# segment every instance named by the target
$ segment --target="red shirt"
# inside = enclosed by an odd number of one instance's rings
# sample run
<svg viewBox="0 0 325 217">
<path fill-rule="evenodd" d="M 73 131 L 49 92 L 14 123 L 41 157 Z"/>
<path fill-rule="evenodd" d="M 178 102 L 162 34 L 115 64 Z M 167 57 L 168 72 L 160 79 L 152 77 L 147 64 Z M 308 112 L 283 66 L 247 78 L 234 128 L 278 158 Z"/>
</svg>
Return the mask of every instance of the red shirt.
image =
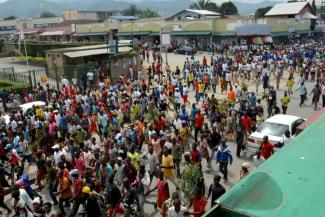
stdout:
<svg viewBox="0 0 325 217">
<path fill-rule="evenodd" d="M 77 179 L 75 179 L 73 183 L 73 193 L 75 197 L 81 190 L 82 190 L 83 186 L 82 180 L 79 178 Z M 79 194 L 78 198 L 80 196 Z"/>
<path fill-rule="evenodd" d="M 158 119 L 157 122 L 157 128 L 159 131 L 162 130 L 165 125 L 165 121 L 162 119 Z"/>
<path fill-rule="evenodd" d="M 204 116 L 201 114 L 197 114 L 195 120 L 195 127 L 198 128 L 202 128 L 204 124 Z"/>
<path fill-rule="evenodd" d="M 245 116 L 247 117 L 243 116 L 242 115 L 241 120 L 246 132 L 249 132 L 250 130 L 250 128 L 252 124 L 251 118 L 247 116 Z"/>
<path fill-rule="evenodd" d="M 261 145 L 261 154 L 265 159 L 265 160 L 267 159 L 273 154 L 274 150 L 273 145 L 270 143 L 269 142 L 265 143 L 263 142 Z"/>
<path fill-rule="evenodd" d="M 193 149 L 191 152 L 191 158 L 193 163 L 195 164 L 201 161 L 201 159 L 200 152 L 197 150 L 194 151 Z"/>
<path fill-rule="evenodd" d="M 204 213 L 205 211 L 205 207 L 207 203 L 205 197 L 203 196 L 199 199 L 193 198 L 192 200 L 193 208 L 194 212 L 200 212 Z M 194 215 L 194 217 L 199 217 L 203 216 L 200 214 L 196 214 L 198 215 Z"/>
</svg>

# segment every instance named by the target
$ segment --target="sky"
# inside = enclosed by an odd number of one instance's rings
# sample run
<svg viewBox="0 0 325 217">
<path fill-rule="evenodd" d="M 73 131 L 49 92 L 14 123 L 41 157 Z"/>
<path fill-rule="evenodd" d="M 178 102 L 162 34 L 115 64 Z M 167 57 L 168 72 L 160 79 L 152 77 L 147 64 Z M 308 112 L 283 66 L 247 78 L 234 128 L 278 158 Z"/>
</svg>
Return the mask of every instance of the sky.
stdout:
<svg viewBox="0 0 325 217">
<path fill-rule="evenodd" d="M 255 3 L 260 2 L 265 0 L 235 0 L 237 1 L 249 3 Z M 228 0 L 211 0 L 217 3 L 220 3 L 226 1 L 230 1 Z M 272 0 L 270 1 L 280 2 L 284 2 L 287 0 Z M 127 0 L 125 1 L 132 2 L 137 2 L 142 0 Z M 9 0 L 0 0 L 0 4 L 1 3 Z M 54 2 L 58 0 L 50 0 L 48 1 L 52 1 Z M 320 1 L 321 0 L 316 0 L 316 2 Z M 311 3 L 312 0 L 310 0 Z M 121 1 L 123 0 L 119 0 Z"/>
</svg>

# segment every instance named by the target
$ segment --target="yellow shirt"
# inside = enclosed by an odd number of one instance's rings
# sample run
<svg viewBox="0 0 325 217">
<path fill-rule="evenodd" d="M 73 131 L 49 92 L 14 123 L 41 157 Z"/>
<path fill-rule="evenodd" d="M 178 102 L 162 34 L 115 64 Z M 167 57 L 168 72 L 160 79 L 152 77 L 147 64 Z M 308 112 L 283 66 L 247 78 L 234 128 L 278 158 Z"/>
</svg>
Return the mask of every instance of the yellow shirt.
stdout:
<svg viewBox="0 0 325 217">
<path fill-rule="evenodd" d="M 292 88 L 294 84 L 294 81 L 292 79 L 288 81 L 287 84 L 288 88 Z"/>
<path fill-rule="evenodd" d="M 290 102 L 290 98 L 287 96 L 283 96 L 281 99 L 282 104 L 284 107 L 288 107 L 288 106 Z"/>
<path fill-rule="evenodd" d="M 44 117 L 44 113 L 42 109 L 40 108 L 36 108 L 36 117 Z"/>
<path fill-rule="evenodd" d="M 188 76 L 188 80 L 191 81 L 195 80 L 194 79 L 194 77 L 192 73 L 191 72 Z"/>
<path fill-rule="evenodd" d="M 174 167 L 173 159 L 171 155 L 166 156 L 164 155 L 163 154 L 162 161 L 162 166 L 165 167 Z M 171 169 L 162 168 L 162 171 L 165 177 L 169 177 L 174 175 L 174 170 L 173 168 Z"/>
<path fill-rule="evenodd" d="M 199 86 L 199 92 L 202 93 L 203 93 L 205 89 L 205 85 L 202 83 L 200 83 Z"/>
<path fill-rule="evenodd" d="M 127 156 L 131 158 L 131 161 L 136 170 L 140 169 L 139 168 L 139 162 L 140 158 L 138 153 L 134 152 L 136 153 L 133 154 L 129 152 L 128 151 Z"/>
</svg>

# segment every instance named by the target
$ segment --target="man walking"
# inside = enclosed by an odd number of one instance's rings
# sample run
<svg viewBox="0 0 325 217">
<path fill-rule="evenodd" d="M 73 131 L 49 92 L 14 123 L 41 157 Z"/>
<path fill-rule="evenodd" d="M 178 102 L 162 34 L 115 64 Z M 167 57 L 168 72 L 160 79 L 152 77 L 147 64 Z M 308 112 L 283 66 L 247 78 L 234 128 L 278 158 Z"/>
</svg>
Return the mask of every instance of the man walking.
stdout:
<svg viewBox="0 0 325 217">
<path fill-rule="evenodd" d="M 287 90 L 286 92 L 285 90 L 284 95 L 281 99 L 283 114 L 286 114 L 287 109 L 290 102 L 290 99 L 287 93 Z"/>
<path fill-rule="evenodd" d="M 226 138 L 223 137 L 221 141 L 221 145 L 218 147 L 217 152 L 217 161 L 219 164 L 219 168 L 220 172 L 224 175 L 223 179 L 226 180 L 227 180 L 227 178 L 228 170 L 227 172 L 228 163 L 231 165 L 233 161 L 233 158 L 231 152 L 226 144 Z"/>
<path fill-rule="evenodd" d="M 300 107 L 304 104 L 307 94 L 307 90 L 304 84 L 304 82 L 301 82 L 297 90 L 296 91 L 300 90 L 299 91 L 300 95 Z"/>
</svg>

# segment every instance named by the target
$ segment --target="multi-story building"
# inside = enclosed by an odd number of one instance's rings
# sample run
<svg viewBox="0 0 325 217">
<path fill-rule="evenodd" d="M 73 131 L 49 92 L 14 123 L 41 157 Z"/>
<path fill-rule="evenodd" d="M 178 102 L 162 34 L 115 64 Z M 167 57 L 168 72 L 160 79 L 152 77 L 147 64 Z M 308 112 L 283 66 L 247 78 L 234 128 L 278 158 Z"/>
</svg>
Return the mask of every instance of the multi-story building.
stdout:
<svg viewBox="0 0 325 217">
<path fill-rule="evenodd" d="M 119 11 L 80 11 L 76 9 L 66 9 L 68 10 L 64 10 L 63 15 L 64 19 L 67 20 L 91 20 L 99 22 L 102 22 L 111 16 L 116 16 L 121 15 L 121 12 Z"/>
</svg>

